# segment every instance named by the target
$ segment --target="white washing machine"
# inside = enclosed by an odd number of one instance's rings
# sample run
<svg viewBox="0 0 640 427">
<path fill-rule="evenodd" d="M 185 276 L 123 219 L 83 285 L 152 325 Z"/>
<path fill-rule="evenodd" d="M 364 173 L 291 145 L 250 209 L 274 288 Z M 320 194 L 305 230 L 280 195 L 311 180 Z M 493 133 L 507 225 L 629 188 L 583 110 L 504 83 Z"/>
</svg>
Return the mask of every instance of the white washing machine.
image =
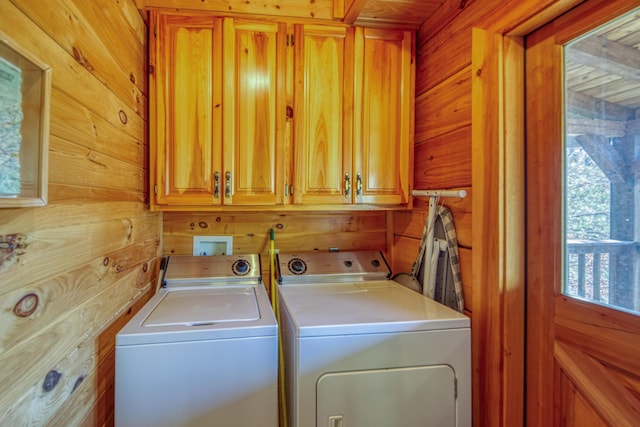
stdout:
<svg viewBox="0 0 640 427">
<path fill-rule="evenodd" d="M 389 279 L 390 271 L 384 258 L 380 252 L 356 252 L 279 254 L 278 261 L 280 280 L 278 290 L 284 351 L 286 407 L 289 427 L 471 427 L 471 342 L 469 318 Z"/>
<path fill-rule="evenodd" d="M 221 426 L 252 427 L 257 426 L 278 427 L 278 340 L 277 323 L 262 281 L 259 255 L 204 256 L 171 256 L 166 260 L 163 286 L 116 336 L 115 389 L 115 427 L 210 427 Z"/>
</svg>

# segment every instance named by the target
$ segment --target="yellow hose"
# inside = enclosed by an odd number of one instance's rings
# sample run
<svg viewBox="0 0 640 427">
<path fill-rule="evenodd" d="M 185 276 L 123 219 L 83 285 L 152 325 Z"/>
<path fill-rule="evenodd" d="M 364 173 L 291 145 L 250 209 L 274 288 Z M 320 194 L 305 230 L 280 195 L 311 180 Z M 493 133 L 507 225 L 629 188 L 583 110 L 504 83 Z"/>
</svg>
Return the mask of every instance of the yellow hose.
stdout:
<svg viewBox="0 0 640 427">
<path fill-rule="evenodd" d="M 271 297 L 272 307 L 274 311 L 278 325 L 278 335 L 279 385 L 280 399 L 279 412 L 279 423 L 280 427 L 287 427 L 286 406 L 284 368 L 284 360 L 282 338 L 280 323 L 280 316 L 277 289 L 277 273 L 275 251 L 274 230 L 270 228 L 270 260 L 271 282 Z"/>
</svg>

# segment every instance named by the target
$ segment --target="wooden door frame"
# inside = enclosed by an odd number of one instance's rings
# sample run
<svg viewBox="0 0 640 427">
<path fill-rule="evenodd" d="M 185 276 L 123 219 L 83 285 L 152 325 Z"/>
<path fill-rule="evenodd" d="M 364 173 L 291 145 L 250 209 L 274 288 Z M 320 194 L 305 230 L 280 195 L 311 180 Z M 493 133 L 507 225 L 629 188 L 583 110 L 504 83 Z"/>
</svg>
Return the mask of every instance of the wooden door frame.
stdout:
<svg viewBox="0 0 640 427">
<path fill-rule="evenodd" d="M 582 0 L 559 0 L 539 3 L 519 2 L 507 5 L 481 22 L 477 22 L 472 31 L 472 178 L 474 195 L 472 202 L 473 221 L 472 242 L 473 251 L 472 268 L 474 282 L 482 285 L 473 287 L 473 312 L 472 345 L 474 349 L 473 366 L 473 425 L 478 426 L 502 426 L 525 424 L 525 342 L 526 338 L 525 205 L 525 91 L 524 68 L 525 60 L 524 37 L 530 32 L 578 4 Z"/>
</svg>

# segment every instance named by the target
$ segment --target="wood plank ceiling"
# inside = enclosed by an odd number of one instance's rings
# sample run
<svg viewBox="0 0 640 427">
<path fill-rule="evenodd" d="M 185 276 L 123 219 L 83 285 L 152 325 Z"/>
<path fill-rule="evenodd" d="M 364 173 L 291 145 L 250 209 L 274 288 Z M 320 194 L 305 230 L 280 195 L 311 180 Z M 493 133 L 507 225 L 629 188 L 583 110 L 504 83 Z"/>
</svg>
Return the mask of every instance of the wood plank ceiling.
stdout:
<svg viewBox="0 0 640 427">
<path fill-rule="evenodd" d="M 367 0 L 355 21 L 356 25 L 382 27 L 407 28 L 412 28 L 417 29 L 425 21 L 440 7 L 445 3 L 445 0 Z"/>
<path fill-rule="evenodd" d="M 284 17 L 311 18 L 318 20 L 343 21 L 347 23 L 371 27 L 405 29 L 416 29 L 432 15 L 440 7 L 445 3 L 458 0 L 134 0 L 139 10 L 151 8 L 171 9 L 176 10 L 211 11 L 240 14 L 278 15 Z M 464 4 L 468 0 L 460 0 Z"/>
</svg>

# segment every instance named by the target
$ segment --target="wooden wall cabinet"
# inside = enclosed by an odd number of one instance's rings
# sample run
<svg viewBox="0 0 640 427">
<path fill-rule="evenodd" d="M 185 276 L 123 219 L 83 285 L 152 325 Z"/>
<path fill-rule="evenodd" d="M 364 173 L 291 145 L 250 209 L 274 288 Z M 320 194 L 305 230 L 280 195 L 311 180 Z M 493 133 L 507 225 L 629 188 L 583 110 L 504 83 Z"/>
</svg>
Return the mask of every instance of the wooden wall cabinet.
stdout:
<svg viewBox="0 0 640 427">
<path fill-rule="evenodd" d="M 356 28 L 355 60 L 356 78 L 354 117 L 355 196 L 358 203 L 381 205 L 400 205 L 408 203 L 413 174 L 413 114 L 414 92 L 412 80 L 412 57 L 413 45 L 411 31 L 384 30 L 367 28 Z"/>
<path fill-rule="evenodd" d="M 344 204 L 401 205 L 408 203 L 412 171 L 412 150 L 411 125 L 413 96 L 412 73 L 412 37 L 410 32 L 306 25 L 296 26 L 295 49 L 295 136 L 294 141 L 295 163 L 294 203 L 303 204 Z"/>
<path fill-rule="evenodd" d="M 182 15 L 153 11 L 151 15 L 153 32 L 150 45 L 151 149 L 152 207 L 178 209 L 228 206 L 336 208 L 357 204 L 403 206 L 408 200 L 412 163 L 411 108 L 413 97 L 411 78 L 412 39 L 410 32 L 366 29 L 314 24 L 293 25 L 293 36 L 287 36 L 287 24 L 198 15 Z"/>
<path fill-rule="evenodd" d="M 223 108 L 223 164 L 225 189 L 221 198 L 223 204 L 244 205 L 275 205 L 284 203 L 284 173 L 285 166 L 284 149 L 285 98 L 286 38 L 286 25 L 281 23 L 244 21 L 225 17 L 223 39 L 224 69 Z"/>
<path fill-rule="evenodd" d="M 296 25 L 294 48 L 294 128 L 293 183 L 294 204 L 352 204 L 352 198 L 345 185 L 345 178 L 353 174 L 353 139 L 354 53 L 354 32 L 353 28 L 313 25 Z"/>
<path fill-rule="evenodd" d="M 151 162 L 155 168 L 153 191 L 156 205 L 189 206 L 252 205 L 275 205 L 283 202 L 283 176 L 279 173 L 283 168 L 283 129 L 279 124 L 284 121 L 284 92 L 280 75 L 284 72 L 286 27 L 282 24 L 217 18 L 205 15 L 175 15 L 152 12 L 155 37 L 151 44 L 151 64 L 154 70 L 151 74 L 152 117 L 151 130 L 152 135 Z"/>
<path fill-rule="evenodd" d="M 222 20 L 208 15 L 183 16 L 151 12 L 150 75 L 150 170 L 152 205 L 205 205 L 220 204 L 221 185 L 223 178 L 220 174 L 222 163 Z"/>
</svg>

